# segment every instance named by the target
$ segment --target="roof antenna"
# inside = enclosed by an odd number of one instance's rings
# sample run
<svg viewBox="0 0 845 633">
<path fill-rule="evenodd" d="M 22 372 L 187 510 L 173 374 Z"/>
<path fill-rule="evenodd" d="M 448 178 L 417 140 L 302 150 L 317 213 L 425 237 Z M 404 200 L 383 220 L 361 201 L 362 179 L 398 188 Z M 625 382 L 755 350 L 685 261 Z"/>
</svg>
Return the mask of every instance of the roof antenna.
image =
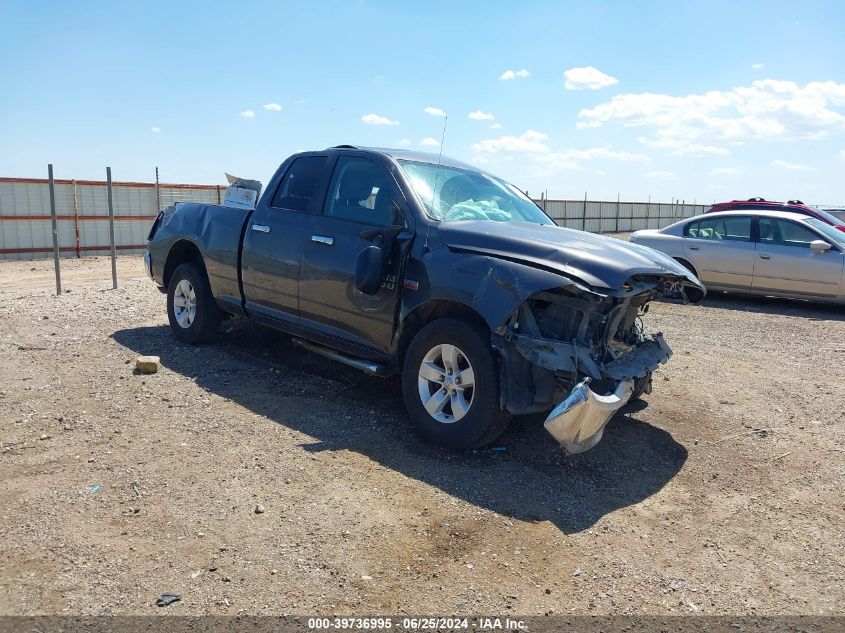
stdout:
<svg viewBox="0 0 845 633">
<path fill-rule="evenodd" d="M 442 131 L 440 147 L 434 185 L 432 192 L 431 204 L 432 216 L 434 213 L 434 200 L 439 179 L 439 173 L 442 161 L 443 150 L 443 146 L 445 142 L 445 135 L 448 118 L 448 115 L 444 116 L 444 121 Z M 431 224 L 429 224 L 427 229 L 424 249 L 428 252 L 428 243 Z"/>
</svg>

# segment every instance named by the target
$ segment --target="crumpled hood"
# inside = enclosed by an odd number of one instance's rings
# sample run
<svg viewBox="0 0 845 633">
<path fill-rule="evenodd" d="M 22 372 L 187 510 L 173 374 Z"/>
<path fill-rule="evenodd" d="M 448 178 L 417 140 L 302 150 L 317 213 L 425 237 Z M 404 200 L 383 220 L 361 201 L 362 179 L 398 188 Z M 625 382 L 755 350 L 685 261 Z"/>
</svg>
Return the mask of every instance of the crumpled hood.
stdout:
<svg viewBox="0 0 845 633">
<path fill-rule="evenodd" d="M 519 222 L 463 221 L 442 223 L 437 227 L 440 240 L 450 248 L 520 261 L 558 271 L 598 288 L 620 289 L 633 275 L 671 275 L 683 277 L 696 286 L 703 289 L 701 282 L 683 266 L 670 257 L 651 248 L 617 239 L 562 227 Z"/>
</svg>

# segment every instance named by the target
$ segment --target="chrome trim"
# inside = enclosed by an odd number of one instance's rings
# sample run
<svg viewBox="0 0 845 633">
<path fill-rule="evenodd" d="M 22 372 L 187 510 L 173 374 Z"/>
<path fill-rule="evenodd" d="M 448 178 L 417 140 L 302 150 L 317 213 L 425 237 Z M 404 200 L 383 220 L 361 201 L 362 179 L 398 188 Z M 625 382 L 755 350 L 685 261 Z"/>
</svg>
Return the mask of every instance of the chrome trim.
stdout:
<svg viewBox="0 0 845 633">
<path fill-rule="evenodd" d="M 588 386 L 591 379 L 587 378 L 574 387 L 567 398 L 558 405 L 549 415 L 544 424 L 545 429 L 571 454 L 583 452 L 592 448 L 601 440 L 604 428 L 616 411 L 626 404 L 633 394 L 634 380 L 625 380 L 619 383 L 613 393 L 603 396 L 594 393 Z"/>
<path fill-rule="evenodd" d="M 361 370 L 370 375 L 383 376 L 387 375 L 387 368 L 377 363 L 344 355 L 338 351 L 296 338 L 291 338 L 292 343 L 307 350 L 336 361 L 353 368 Z"/>
</svg>

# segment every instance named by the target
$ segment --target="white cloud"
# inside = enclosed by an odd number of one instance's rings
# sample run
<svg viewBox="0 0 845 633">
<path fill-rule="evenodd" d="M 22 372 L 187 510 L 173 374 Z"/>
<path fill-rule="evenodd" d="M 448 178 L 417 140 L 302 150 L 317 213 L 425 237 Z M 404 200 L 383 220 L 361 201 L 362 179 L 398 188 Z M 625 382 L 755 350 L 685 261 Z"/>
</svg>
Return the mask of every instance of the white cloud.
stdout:
<svg viewBox="0 0 845 633">
<path fill-rule="evenodd" d="M 815 171 L 814 168 L 806 165 L 788 162 L 783 160 L 774 160 L 770 162 L 770 166 L 777 168 L 792 171 L 799 171 L 806 172 Z"/>
<path fill-rule="evenodd" d="M 591 66 L 570 69 L 564 72 L 565 82 L 565 87 L 570 90 L 596 90 L 619 83 L 617 79 Z"/>
<path fill-rule="evenodd" d="M 154 133 L 160 133 L 161 131 L 162 130 L 158 127 L 155 126 L 151 127 L 151 131 Z"/>
<path fill-rule="evenodd" d="M 689 144 L 703 140 L 727 141 L 732 143 L 760 139 L 820 139 L 832 133 L 845 131 L 845 114 L 839 111 L 845 106 L 845 85 L 832 82 L 811 82 L 801 87 L 794 82 L 766 79 L 752 82 L 750 86 L 734 88 L 728 91 L 713 91 L 683 96 L 649 93 L 623 94 L 593 108 L 585 109 L 579 113 L 578 128 L 599 127 L 611 121 L 617 121 L 628 127 L 638 126 L 655 128 L 657 139 L 668 139 Z"/>
<path fill-rule="evenodd" d="M 682 146 L 671 152 L 672 155 L 684 157 L 726 156 L 730 154 L 730 152 L 727 148 L 709 145 L 703 145 L 692 144 Z"/>
<path fill-rule="evenodd" d="M 427 146 L 437 147 L 441 144 L 435 139 L 430 137 L 426 137 L 428 138 L 425 138 L 420 141 L 420 145 Z"/>
<path fill-rule="evenodd" d="M 530 76 L 530 72 L 523 68 L 517 71 L 511 70 L 507 70 L 498 78 L 501 80 L 512 80 L 518 78 L 526 78 Z"/>
<path fill-rule="evenodd" d="M 240 116 L 244 118 L 251 119 L 255 118 L 255 112 L 252 110 L 248 110 L 241 111 Z"/>
<path fill-rule="evenodd" d="M 841 158 L 845 159 L 845 149 L 839 151 L 840 158 Z"/>
<path fill-rule="evenodd" d="M 412 143 L 409 139 L 405 138 L 404 138 L 396 142 L 397 146 L 408 146 L 412 144 Z"/>
<path fill-rule="evenodd" d="M 282 107 L 280 104 L 273 102 L 262 105 L 263 109 L 264 109 L 268 111 L 282 111 Z"/>
<path fill-rule="evenodd" d="M 472 149 L 477 152 L 490 153 L 515 152 L 540 153 L 545 153 L 551 151 L 546 142 L 548 138 L 546 134 L 529 129 L 524 133 L 518 137 L 512 136 L 505 136 L 495 139 L 490 139 L 481 141 L 472 145 Z"/>
<path fill-rule="evenodd" d="M 710 170 L 710 175 L 715 176 L 737 176 L 743 173 L 743 169 L 739 167 L 722 167 Z"/>
<path fill-rule="evenodd" d="M 375 125 L 398 126 L 400 122 L 389 119 L 388 117 L 373 113 L 362 115 L 361 120 L 362 122 L 369 125 Z"/>
<path fill-rule="evenodd" d="M 472 120 L 483 121 L 491 121 L 495 119 L 494 115 L 485 112 L 480 110 L 476 110 L 468 114 L 468 118 Z"/>
<path fill-rule="evenodd" d="M 649 147 L 673 150 L 669 153 L 674 156 L 689 157 L 722 156 L 730 155 L 730 151 L 726 148 L 718 146 L 697 144 L 691 143 L 686 140 L 666 136 L 656 139 L 651 139 L 643 137 L 638 137 L 637 141 Z"/>
<path fill-rule="evenodd" d="M 489 126 L 490 129 L 502 129 L 502 124 L 500 123 L 494 123 Z"/>
<path fill-rule="evenodd" d="M 668 180 L 677 178 L 673 172 L 667 171 L 649 171 L 643 173 L 643 176 L 650 178 Z"/>
<path fill-rule="evenodd" d="M 765 66 L 764 64 L 760 63 L 756 63 L 751 65 L 751 69 L 756 70 L 762 70 Z"/>
<path fill-rule="evenodd" d="M 429 107 L 424 108 L 424 112 L 432 116 L 441 117 L 446 117 L 445 111 L 439 108 L 429 106 Z"/>
<path fill-rule="evenodd" d="M 499 158 L 503 160 L 513 160 L 517 158 L 527 161 L 537 169 L 567 170 L 582 169 L 580 162 L 592 160 L 613 160 L 639 162 L 648 162 L 649 158 L 645 155 L 613 150 L 603 147 L 580 149 L 571 148 L 563 150 L 553 150 L 548 141 L 548 136 L 544 133 L 530 129 L 518 136 L 508 135 L 481 141 L 472 145 L 471 149 L 477 153 L 476 158 L 481 159 L 485 156 Z M 482 162 L 476 159 L 476 163 Z"/>
<path fill-rule="evenodd" d="M 614 160 L 640 162 L 646 162 L 650 159 L 644 154 L 637 154 L 620 151 L 616 151 L 601 147 L 596 147 L 587 149 L 569 149 L 564 152 L 567 156 L 577 160 L 608 159 Z"/>
</svg>

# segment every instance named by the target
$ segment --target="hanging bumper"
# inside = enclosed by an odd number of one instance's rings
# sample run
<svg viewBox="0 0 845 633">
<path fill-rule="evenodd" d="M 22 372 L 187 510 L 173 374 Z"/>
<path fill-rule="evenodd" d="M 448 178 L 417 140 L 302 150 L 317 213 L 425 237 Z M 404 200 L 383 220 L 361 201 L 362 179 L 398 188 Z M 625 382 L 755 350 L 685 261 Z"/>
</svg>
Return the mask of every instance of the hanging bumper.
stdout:
<svg viewBox="0 0 845 633">
<path fill-rule="evenodd" d="M 583 452 L 592 448 L 601 440 L 604 428 L 615 412 L 625 405 L 633 395 L 634 381 L 629 379 L 620 382 L 612 394 L 604 396 L 594 393 L 588 385 L 591 379 L 587 378 L 574 387 L 567 398 L 551 411 L 544 424 L 547 431 L 571 454 Z"/>
</svg>

